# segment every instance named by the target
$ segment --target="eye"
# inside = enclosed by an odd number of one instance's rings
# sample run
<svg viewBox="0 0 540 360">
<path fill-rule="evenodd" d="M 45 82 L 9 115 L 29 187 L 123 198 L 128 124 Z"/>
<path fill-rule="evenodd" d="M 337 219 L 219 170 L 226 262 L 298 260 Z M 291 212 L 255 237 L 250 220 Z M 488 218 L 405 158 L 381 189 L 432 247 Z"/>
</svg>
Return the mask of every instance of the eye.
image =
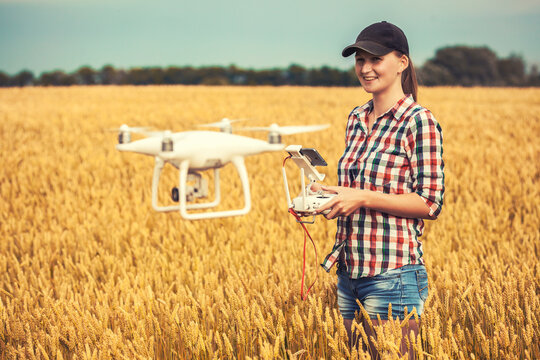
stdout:
<svg viewBox="0 0 540 360">
<path fill-rule="evenodd" d="M 382 61 L 382 58 L 380 57 L 372 57 L 372 62 L 377 62 Z"/>
</svg>

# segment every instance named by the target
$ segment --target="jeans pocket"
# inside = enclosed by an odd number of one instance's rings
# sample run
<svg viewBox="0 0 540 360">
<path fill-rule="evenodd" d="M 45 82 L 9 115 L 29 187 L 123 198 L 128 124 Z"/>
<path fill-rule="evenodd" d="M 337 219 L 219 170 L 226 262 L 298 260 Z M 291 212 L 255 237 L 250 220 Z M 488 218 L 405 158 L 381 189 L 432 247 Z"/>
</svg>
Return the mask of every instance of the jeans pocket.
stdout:
<svg viewBox="0 0 540 360">
<path fill-rule="evenodd" d="M 428 277 L 427 273 L 425 269 L 421 269 L 423 270 L 417 270 L 416 273 L 417 283 L 419 295 L 421 299 L 425 302 L 428 296 L 429 291 L 428 288 Z"/>
</svg>

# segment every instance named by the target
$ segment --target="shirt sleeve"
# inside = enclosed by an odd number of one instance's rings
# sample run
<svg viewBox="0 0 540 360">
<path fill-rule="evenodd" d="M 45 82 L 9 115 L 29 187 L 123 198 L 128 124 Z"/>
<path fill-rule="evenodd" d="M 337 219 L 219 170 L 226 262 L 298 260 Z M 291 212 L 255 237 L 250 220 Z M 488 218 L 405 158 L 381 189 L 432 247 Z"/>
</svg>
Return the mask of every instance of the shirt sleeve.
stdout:
<svg viewBox="0 0 540 360">
<path fill-rule="evenodd" d="M 443 203 L 444 187 L 444 178 L 443 143 L 442 129 L 431 113 L 425 110 L 416 114 L 413 118 L 412 124 L 407 134 L 407 138 L 409 147 L 413 182 L 413 190 L 423 199 L 430 209 L 429 215 L 437 217 L 441 211 Z"/>
</svg>

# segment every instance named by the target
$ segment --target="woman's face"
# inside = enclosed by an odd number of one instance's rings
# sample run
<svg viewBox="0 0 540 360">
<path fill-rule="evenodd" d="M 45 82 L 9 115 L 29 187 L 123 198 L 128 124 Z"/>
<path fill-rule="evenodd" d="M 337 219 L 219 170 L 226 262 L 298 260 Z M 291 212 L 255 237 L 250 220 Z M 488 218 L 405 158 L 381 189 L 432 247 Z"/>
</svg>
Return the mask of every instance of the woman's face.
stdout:
<svg viewBox="0 0 540 360">
<path fill-rule="evenodd" d="M 408 58 L 404 55 L 400 56 L 394 51 L 382 56 L 373 55 L 365 51 L 357 51 L 355 58 L 355 72 L 362 86 L 366 92 L 375 94 L 384 92 L 386 90 L 398 86 L 401 88 L 401 74 L 408 64 Z"/>
</svg>

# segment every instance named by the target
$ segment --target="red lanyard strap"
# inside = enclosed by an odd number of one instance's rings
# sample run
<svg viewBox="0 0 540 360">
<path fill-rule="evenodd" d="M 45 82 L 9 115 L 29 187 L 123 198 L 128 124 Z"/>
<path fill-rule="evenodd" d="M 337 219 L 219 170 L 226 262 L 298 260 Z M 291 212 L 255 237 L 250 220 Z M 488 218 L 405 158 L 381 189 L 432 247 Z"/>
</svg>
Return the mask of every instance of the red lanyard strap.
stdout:
<svg viewBox="0 0 540 360">
<path fill-rule="evenodd" d="M 308 297 L 307 296 L 314 285 L 318 278 L 318 271 L 316 271 L 316 277 L 312 284 L 308 287 L 307 291 L 304 296 L 304 282 L 305 278 L 306 256 L 306 248 L 307 238 L 309 237 L 314 249 L 316 262 L 318 258 L 317 250 L 316 246 L 312 238 L 304 224 L 301 221 L 300 217 L 293 209 L 289 208 L 289 212 L 295 217 L 297 221 L 302 227 L 304 231 L 304 236 L 303 259 L 303 265 L 301 285 L 301 299 L 304 300 Z"/>
</svg>

